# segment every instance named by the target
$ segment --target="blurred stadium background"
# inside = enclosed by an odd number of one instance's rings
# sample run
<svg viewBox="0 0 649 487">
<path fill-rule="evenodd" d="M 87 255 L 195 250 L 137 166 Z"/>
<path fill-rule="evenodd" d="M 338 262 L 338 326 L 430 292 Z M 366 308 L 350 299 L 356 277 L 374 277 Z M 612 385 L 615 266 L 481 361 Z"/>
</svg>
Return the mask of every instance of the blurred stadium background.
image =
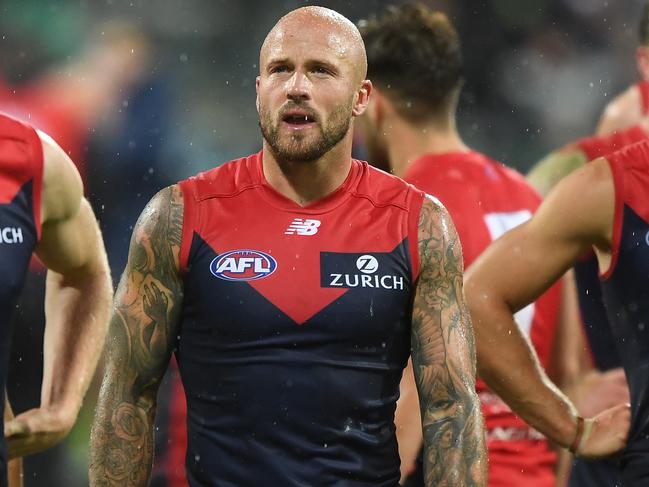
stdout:
<svg viewBox="0 0 649 487">
<path fill-rule="evenodd" d="M 259 47 L 267 31 L 282 14 L 302 5 L 317 4 L 333 8 L 355 21 L 390 3 L 378 0 L 300 1 L 290 0 L 0 0 L 0 109 L 23 117 L 53 135 L 82 167 L 87 192 L 101 221 L 116 281 L 124 265 L 131 229 L 143 205 L 160 187 L 235 157 L 257 151 L 261 146 L 254 101 Z M 599 112 L 608 100 L 636 78 L 634 56 L 642 0 L 484 0 L 451 0 L 424 2 L 449 14 L 463 38 L 466 81 L 459 109 L 459 128 L 469 145 L 524 172 L 547 151 L 593 131 Z M 87 486 L 88 431 L 96 389 L 91 392 L 79 422 L 67 442 L 53 452 L 27 459 L 25 486 Z M 12 359 L 10 396 L 20 410 L 37 403 L 39 391 L 36 385 L 41 364 L 33 339 L 39 341 L 37 320 L 23 304 L 23 322 L 31 323 L 26 336 L 16 339 L 19 346 Z M 23 303 L 36 303 L 42 289 L 34 283 Z"/>
</svg>

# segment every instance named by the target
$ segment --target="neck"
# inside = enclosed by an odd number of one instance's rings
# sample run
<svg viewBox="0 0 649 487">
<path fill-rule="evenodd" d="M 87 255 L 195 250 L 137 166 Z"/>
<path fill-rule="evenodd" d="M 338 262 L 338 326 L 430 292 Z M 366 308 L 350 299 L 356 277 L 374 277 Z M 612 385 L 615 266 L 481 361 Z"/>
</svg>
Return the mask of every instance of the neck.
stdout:
<svg viewBox="0 0 649 487">
<path fill-rule="evenodd" d="M 345 180 L 351 168 L 352 161 L 351 154 L 352 144 L 351 130 L 349 134 L 338 144 L 323 156 L 315 161 L 287 161 L 277 158 L 265 140 L 263 144 L 263 172 L 266 180 L 272 188 L 284 196 L 301 206 L 305 206 L 323 198 L 335 191 Z"/>
<path fill-rule="evenodd" d="M 426 154 L 440 154 L 452 152 L 465 152 L 471 150 L 464 143 L 457 131 L 454 118 L 445 125 L 431 124 L 416 126 L 409 123 L 398 117 L 386 122 L 385 136 L 388 149 L 389 158 L 393 173 L 397 176 L 402 177 L 408 167 L 413 161 Z"/>
</svg>

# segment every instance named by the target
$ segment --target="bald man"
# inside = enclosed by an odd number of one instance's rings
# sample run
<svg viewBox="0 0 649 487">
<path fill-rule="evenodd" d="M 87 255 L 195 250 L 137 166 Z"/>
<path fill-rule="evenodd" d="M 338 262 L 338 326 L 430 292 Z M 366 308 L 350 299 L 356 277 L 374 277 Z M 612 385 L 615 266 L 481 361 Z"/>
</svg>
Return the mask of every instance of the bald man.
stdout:
<svg viewBox="0 0 649 487">
<path fill-rule="evenodd" d="M 475 386 L 475 356 L 472 329 L 463 299 L 461 246 L 449 216 L 439 203 L 404 182 L 351 157 L 353 119 L 364 112 L 373 86 L 365 78 L 367 65 L 363 43 L 355 26 L 336 12 L 321 7 L 306 7 L 287 14 L 269 33 L 261 49 L 256 101 L 263 140 L 261 152 L 233 161 L 165 189 L 152 199 L 133 232 L 129 260 L 117 293 L 106 370 L 91 439 L 90 485 L 147 485 L 152 463 L 153 425 L 157 389 L 174 348 L 185 390 L 188 414 L 187 478 L 190 486 L 397 486 L 400 477 L 398 452 L 393 419 L 400 378 L 412 347 L 415 376 L 421 397 L 426 485 L 486 485 L 486 465 L 483 426 Z"/>
</svg>

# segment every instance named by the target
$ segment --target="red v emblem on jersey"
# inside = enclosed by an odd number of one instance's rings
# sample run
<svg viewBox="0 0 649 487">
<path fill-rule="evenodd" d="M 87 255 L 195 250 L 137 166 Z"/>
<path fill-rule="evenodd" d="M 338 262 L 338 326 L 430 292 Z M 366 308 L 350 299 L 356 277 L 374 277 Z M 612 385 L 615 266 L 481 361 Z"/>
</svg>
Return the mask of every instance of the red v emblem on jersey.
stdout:
<svg viewBox="0 0 649 487">
<path fill-rule="evenodd" d="M 305 322 L 348 291 L 350 289 L 320 288 L 319 264 L 307 272 L 299 272 L 292 266 L 282 268 L 278 265 L 276 272 L 270 278 L 248 282 L 251 286 L 285 314 L 299 325 Z M 290 283 L 289 285 L 282 285 L 277 282 Z"/>
<path fill-rule="evenodd" d="M 224 250 L 213 259 L 210 268 L 211 274 L 217 278 L 227 281 L 246 283 L 296 323 L 302 324 L 348 291 L 348 288 L 326 287 L 321 286 L 320 271 L 320 252 L 302 252 L 293 246 L 276 247 L 272 252 L 249 248 L 231 249 Z"/>
</svg>

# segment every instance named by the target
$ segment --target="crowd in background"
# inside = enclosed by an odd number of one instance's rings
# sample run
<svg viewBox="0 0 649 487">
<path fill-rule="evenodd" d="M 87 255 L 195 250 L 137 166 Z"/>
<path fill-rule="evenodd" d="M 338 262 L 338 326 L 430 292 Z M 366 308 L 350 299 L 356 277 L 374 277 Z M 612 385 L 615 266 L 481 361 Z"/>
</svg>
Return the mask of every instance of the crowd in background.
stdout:
<svg viewBox="0 0 649 487">
<path fill-rule="evenodd" d="M 225 161 L 260 149 L 261 143 L 254 102 L 259 48 L 264 36 L 280 16 L 293 8 L 314 3 L 335 9 L 356 22 L 389 2 L 378 0 L 268 1 L 256 0 L 101 0 L 3 0 L 0 4 L 0 109 L 23 118 L 51 134 L 80 166 L 87 193 L 101 222 L 115 281 L 124 267 L 131 230 L 142 207 L 159 188 Z M 523 171 L 550 150 L 592 132 L 603 105 L 636 77 L 633 58 L 641 0 L 484 0 L 439 0 L 426 3 L 449 14 L 461 34 L 466 70 L 459 110 L 459 129 L 470 146 Z M 91 390 L 84 415 L 68 440 L 58 449 L 25 461 L 26 486 L 55 485 L 86 486 L 88 429 L 95 393 Z M 24 353 L 25 345 L 13 355 L 9 392 L 19 411 L 38 400 L 37 377 L 43 360 Z M 37 316 L 25 308 L 21 322 L 29 326 L 16 341 L 26 343 L 38 336 Z M 42 291 L 36 278 L 22 303 L 43 302 L 35 296 Z M 360 144 L 356 155 L 364 156 Z"/>
</svg>

